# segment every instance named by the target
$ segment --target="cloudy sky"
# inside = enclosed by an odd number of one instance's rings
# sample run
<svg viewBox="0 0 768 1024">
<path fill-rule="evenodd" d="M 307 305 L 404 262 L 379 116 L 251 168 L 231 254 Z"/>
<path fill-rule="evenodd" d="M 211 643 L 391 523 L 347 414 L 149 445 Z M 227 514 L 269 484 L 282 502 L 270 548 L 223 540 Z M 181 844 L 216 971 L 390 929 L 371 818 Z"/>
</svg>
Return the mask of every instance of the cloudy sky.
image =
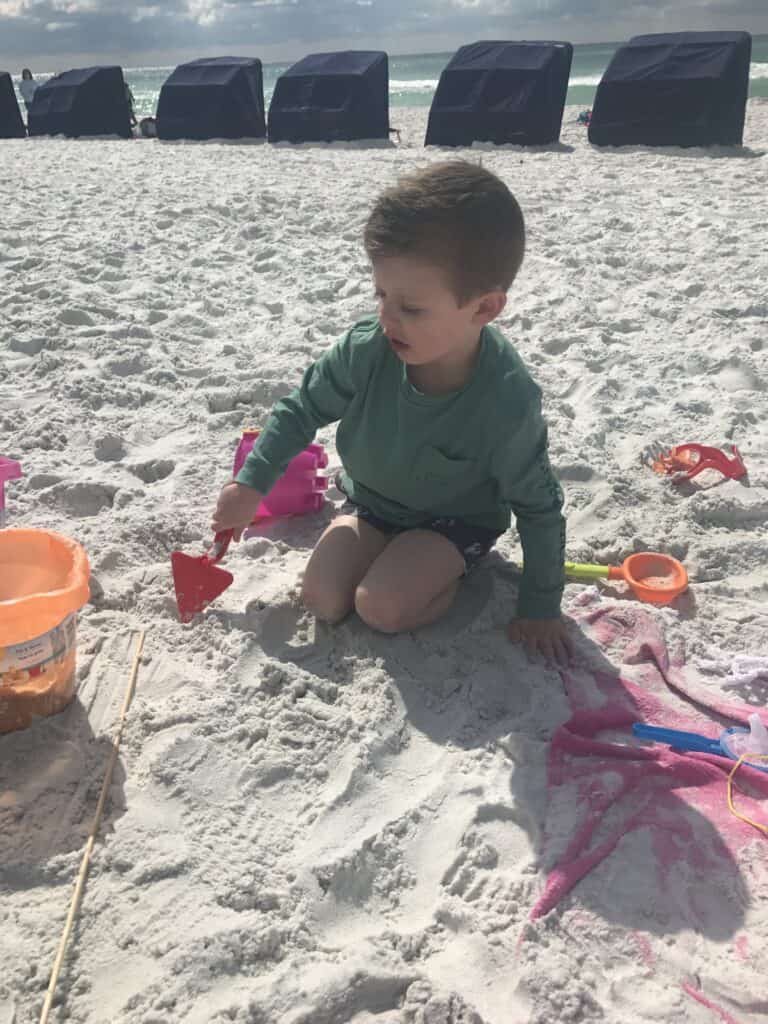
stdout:
<svg viewBox="0 0 768 1024">
<path fill-rule="evenodd" d="M 768 34 L 768 0 L 640 0 L 630 3 L 613 0 L 144 0 L 143 4 L 124 0 L 0 0 L 0 67 L 13 71 L 27 63 L 41 71 L 56 67 L 114 61 L 127 67 L 171 63 L 196 57 L 230 53 L 259 56 L 266 61 L 298 58 L 313 50 L 344 48 L 383 48 L 393 54 L 450 50 L 461 43 L 482 38 L 549 38 L 583 42 L 616 41 L 640 32 L 730 28 Z"/>
</svg>

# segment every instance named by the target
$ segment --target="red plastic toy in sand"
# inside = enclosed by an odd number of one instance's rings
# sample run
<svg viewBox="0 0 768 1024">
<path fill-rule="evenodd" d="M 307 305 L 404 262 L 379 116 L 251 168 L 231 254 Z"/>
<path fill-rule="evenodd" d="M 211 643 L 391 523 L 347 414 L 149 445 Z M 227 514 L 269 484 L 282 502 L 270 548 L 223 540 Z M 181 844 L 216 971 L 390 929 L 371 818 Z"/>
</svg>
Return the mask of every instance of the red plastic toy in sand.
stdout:
<svg viewBox="0 0 768 1024">
<path fill-rule="evenodd" d="M 731 445 L 732 458 L 719 449 L 694 443 L 688 443 L 653 453 L 654 457 L 650 464 L 651 468 L 659 474 L 691 479 L 704 470 L 713 469 L 732 479 L 740 479 L 748 474 L 738 449 L 735 445 Z"/>
<path fill-rule="evenodd" d="M 216 564 L 224 558 L 233 536 L 233 531 L 229 529 L 216 534 L 211 549 L 201 556 L 189 556 L 178 550 L 171 553 L 171 563 L 178 610 L 181 622 L 188 623 L 233 583 L 233 575 Z M 317 471 L 328 465 L 328 458 L 321 444 L 310 444 L 307 448 L 292 459 L 285 471 L 259 505 L 253 523 L 274 517 L 300 514 L 321 508 L 324 501 L 323 491 L 328 487 L 328 479 Z M 233 475 L 237 474 L 260 432 L 255 429 L 243 430 L 236 454 Z"/>
<path fill-rule="evenodd" d="M 233 531 L 229 529 L 216 534 L 210 550 L 201 556 L 189 556 L 180 551 L 172 551 L 171 558 L 173 578 L 180 620 L 185 623 L 191 622 L 195 615 L 203 610 L 234 582 L 234 575 L 216 565 L 226 553 L 233 536 Z"/>
</svg>

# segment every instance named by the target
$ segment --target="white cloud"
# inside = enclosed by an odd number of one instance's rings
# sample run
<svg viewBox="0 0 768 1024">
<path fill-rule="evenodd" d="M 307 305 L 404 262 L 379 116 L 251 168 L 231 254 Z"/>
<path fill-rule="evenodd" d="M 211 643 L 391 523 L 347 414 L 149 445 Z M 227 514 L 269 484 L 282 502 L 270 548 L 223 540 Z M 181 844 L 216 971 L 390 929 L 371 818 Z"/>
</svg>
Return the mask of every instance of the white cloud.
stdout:
<svg viewBox="0 0 768 1024">
<path fill-rule="evenodd" d="M 72 15 L 95 12 L 101 9 L 104 5 L 102 0 L 49 0 L 49 5 L 52 10 Z"/>
<path fill-rule="evenodd" d="M 0 19 L 8 18 L 8 19 L 20 17 L 26 9 L 32 5 L 28 0 L 0 0 Z"/>
<path fill-rule="evenodd" d="M 223 9 L 226 5 L 222 4 L 219 0 L 187 0 L 186 5 L 187 14 L 190 19 L 205 27 L 211 26 L 217 21 L 220 9 Z"/>
<path fill-rule="evenodd" d="M 147 19 L 155 17 L 160 13 L 161 9 L 159 6 L 139 6 L 131 13 L 131 20 L 134 22 L 140 22 Z"/>
<path fill-rule="evenodd" d="M 148 63 L 157 63 L 158 54 L 172 51 L 180 59 L 243 47 L 258 50 L 263 59 L 295 59 L 311 51 L 355 46 L 387 49 L 390 53 L 447 50 L 478 38 L 567 38 L 574 42 L 625 38 L 636 33 L 708 28 L 743 28 L 755 33 L 768 32 L 768 2 L 764 0 L 643 0 L 638 4 L 617 4 L 615 0 L 0 0 L 0 55 L 28 59 L 42 55 L 63 55 L 64 45 L 54 41 L 58 33 L 71 26 L 66 41 L 76 37 L 78 53 L 98 61 L 123 55 L 137 66 L 146 52 Z"/>
</svg>

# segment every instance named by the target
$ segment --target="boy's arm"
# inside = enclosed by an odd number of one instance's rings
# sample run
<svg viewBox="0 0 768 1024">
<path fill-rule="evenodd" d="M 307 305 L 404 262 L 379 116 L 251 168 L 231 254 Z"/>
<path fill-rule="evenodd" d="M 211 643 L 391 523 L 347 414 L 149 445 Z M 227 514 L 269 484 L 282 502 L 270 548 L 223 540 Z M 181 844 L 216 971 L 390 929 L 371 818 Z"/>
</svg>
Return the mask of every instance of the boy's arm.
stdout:
<svg viewBox="0 0 768 1024">
<path fill-rule="evenodd" d="M 338 343 L 306 369 L 300 386 L 275 404 L 266 424 L 235 480 L 266 495 L 292 459 L 312 441 L 318 429 L 342 418 L 356 392 L 364 385 L 372 364 L 372 339 L 377 321 L 373 318 L 357 323 Z"/>
<path fill-rule="evenodd" d="M 522 619 L 555 619 L 560 617 L 560 606 L 565 580 L 564 572 L 565 550 L 565 520 L 562 514 L 563 494 L 549 463 L 547 448 L 547 428 L 540 411 L 540 394 L 537 387 L 528 408 L 513 432 L 494 452 L 493 471 L 503 500 L 514 513 L 523 551 L 524 566 L 519 592 L 517 616 Z"/>
</svg>

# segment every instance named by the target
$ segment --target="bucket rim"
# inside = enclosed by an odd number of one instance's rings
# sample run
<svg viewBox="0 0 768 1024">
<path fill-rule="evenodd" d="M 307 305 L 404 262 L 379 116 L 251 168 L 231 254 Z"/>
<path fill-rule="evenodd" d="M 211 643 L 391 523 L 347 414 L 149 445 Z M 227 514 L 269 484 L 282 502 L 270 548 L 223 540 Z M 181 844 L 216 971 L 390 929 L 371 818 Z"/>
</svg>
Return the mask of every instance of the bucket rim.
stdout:
<svg viewBox="0 0 768 1024">
<path fill-rule="evenodd" d="M 79 610 L 90 599 L 90 563 L 85 549 L 75 540 L 55 531 L 24 527 L 13 527 L 0 530 L 0 555 L 5 544 L 14 545 L 26 539 L 37 542 L 45 538 L 56 547 L 66 549 L 72 561 L 65 585 L 50 591 L 33 593 L 0 601 L 0 645 L 21 643 L 42 635 L 59 624 L 70 614 Z"/>
</svg>

